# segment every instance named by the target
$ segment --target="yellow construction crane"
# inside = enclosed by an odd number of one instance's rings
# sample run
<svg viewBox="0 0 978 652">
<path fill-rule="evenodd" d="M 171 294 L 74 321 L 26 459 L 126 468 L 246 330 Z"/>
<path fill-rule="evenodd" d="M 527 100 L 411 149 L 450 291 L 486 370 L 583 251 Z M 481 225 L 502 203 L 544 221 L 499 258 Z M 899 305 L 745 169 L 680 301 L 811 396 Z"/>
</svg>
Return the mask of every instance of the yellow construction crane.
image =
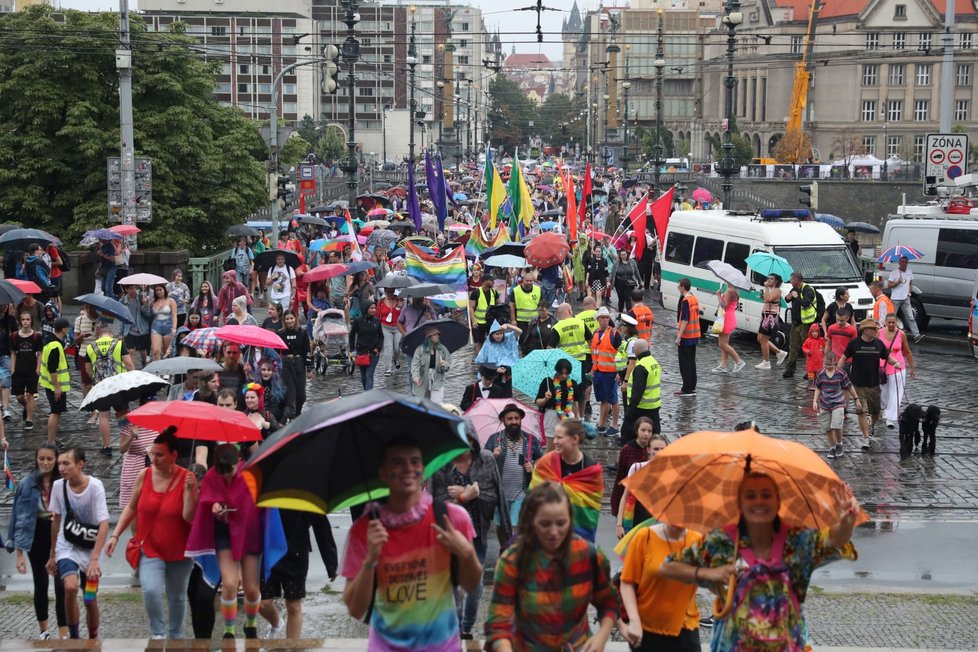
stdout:
<svg viewBox="0 0 978 652">
<path fill-rule="evenodd" d="M 803 131 L 803 118 L 810 83 L 812 63 L 812 52 L 815 45 L 817 16 L 822 7 L 819 0 L 811 0 L 807 34 L 801 61 L 796 64 L 795 75 L 784 140 L 788 151 L 781 153 L 790 155 L 781 157 L 794 159 L 786 162 L 802 162 L 811 156 L 811 149 L 810 144 L 806 143 Z"/>
</svg>

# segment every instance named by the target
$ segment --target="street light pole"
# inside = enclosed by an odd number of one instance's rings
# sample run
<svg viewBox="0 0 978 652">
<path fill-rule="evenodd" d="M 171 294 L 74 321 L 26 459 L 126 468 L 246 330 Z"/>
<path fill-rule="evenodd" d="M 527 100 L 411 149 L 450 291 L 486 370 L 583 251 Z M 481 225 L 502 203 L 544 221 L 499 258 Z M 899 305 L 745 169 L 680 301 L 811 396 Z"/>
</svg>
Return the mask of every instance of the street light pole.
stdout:
<svg viewBox="0 0 978 652">
<path fill-rule="evenodd" d="M 382 156 L 383 158 L 381 166 L 381 170 L 385 169 L 386 163 L 388 159 L 387 154 L 386 129 L 386 114 L 390 106 L 386 105 L 382 105 Z"/>
<path fill-rule="evenodd" d="M 356 115 L 355 94 L 356 77 L 355 72 L 355 66 L 360 54 L 360 45 L 355 35 L 355 25 L 359 22 L 358 5 L 357 0 L 339 0 L 345 11 L 342 21 L 347 25 L 347 36 L 342 45 L 341 51 L 342 59 L 348 66 L 347 82 L 348 94 L 348 102 L 347 159 L 341 168 L 347 175 L 348 199 L 350 207 L 356 207 L 356 197 L 358 193 L 358 173 L 359 167 L 356 154 L 357 145 L 355 138 Z"/>
<path fill-rule="evenodd" d="M 884 105 L 881 114 L 883 121 L 883 146 L 882 150 L 883 156 L 883 162 L 881 166 L 881 173 L 880 177 L 884 182 L 888 177 L 888 145 L 887 128 L 888 130 L 886 107 L 884 99 Z"/>
<path fill-rule="evenodd" d="M 629 143 L 629 132 L 628 125 L 629 111 L 628 107 L 629 97 L 629 93 L 631 85 L 630 81 L 626 81 L 622 83 L 623 91 L 623 106 L 624 110 L 623 121 L 623 128 L 624 132 L 622 158 L 622 166 L 626 177 L 628 173 L 629 153 L 628 149 Z M 627 56 L 626 58 L 626 80 L 627 78 Z"/>
<path fill-rule="evenodd" d="M 743 21 L 739 0 L 727 0 L 725 7 L 725 15 L 722 21 L 727 27 L 727 76 L 725 80 L 726 95 L 725 100 L 725 115 L 722 147 L 723 153 L 721 164 L 723 208 L 727 210 L 731 208 L 732 191 L 733 187 L 732 179 L 735 163 L 733 156 L 734 146 L 732 142 L 731 124 L 733 120 L 734 107 L 733 102 L 733 93 L 737 82 L 733 72 L 736 27 Z"/>
<path fill-rule="evenodd" d="M 657 10 L 658 19 L 656 57 L 653 63 L 656 69 L 656 95 L 655 106 L 656 114 L 655 137 L 653 152 L 654 156 L 654 169 L 653 173 L 654 179 L 654 189 L 657 194 L 661 194 L 660 183 L 660 169 L 662 165 L 662 141 L 661 137 L 662 115 L 663 106 L 662 101 L 663 70 L 665 65 L 663 41 L 663 16 L 664 12 L 661 8 Z"/>
<path fill-rule="evenodd" d="M 409 91 L 410 95 L 409 100 L 409 166 L 413 166 L 415 152 L 414 129 L 416 119 L 415 78 L 417 61 L 416 38 L 416 27 L 415 14 L 417 9 L 415 5 L 411 5 L 409 9 L 411 16 L 411 33 L 409 42 L 408 55 L 406 61 L 409 67 Z M 423 140 L 423 130 L 422 132 L 422 142 Z"/>
</svg>

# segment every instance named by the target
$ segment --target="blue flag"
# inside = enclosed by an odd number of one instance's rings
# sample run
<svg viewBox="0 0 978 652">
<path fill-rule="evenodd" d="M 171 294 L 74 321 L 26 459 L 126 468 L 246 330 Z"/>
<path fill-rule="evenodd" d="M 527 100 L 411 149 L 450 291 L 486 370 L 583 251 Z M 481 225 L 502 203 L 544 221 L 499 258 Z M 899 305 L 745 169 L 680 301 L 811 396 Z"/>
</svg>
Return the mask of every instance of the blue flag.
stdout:
<svg viewBox="0 0 978 652">
<path fill-rule="evenodd" d="M 409 184 L 407 203 L 407 213 L 411 218 L 417 230 L 422 229 L 422 220 L 415 182 L 414 168 L 415 164 L 412 158 L 409 163 L 408 186 Z"/>
</svg>

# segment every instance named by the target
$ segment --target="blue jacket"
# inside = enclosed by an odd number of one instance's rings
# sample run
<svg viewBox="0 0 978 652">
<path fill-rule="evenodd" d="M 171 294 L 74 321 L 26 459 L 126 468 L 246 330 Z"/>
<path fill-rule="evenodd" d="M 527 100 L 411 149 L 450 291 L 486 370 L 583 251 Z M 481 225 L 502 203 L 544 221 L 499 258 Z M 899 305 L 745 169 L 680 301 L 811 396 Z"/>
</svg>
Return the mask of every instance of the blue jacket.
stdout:
<svg viewBox="0 0 978 652">
<path fill-rule="evenodd" d="M 12 542 L 15 549 L 28 551 L 33 547 L 38 512 L 41 496 L 41 488 L 37 482 L 37 474 L 32 472 L 24 477 L 17 486 L 15 494 L 13 507 L 7 536 L 8 542 Z"/>
</svg>

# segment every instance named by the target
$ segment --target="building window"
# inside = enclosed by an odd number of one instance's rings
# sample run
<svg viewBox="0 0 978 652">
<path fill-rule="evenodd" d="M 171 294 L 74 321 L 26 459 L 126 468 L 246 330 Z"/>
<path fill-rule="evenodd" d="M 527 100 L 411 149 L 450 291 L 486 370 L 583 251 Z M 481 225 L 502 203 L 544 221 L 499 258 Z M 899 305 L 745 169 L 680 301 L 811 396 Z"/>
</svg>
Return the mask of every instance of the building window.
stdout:
<svg viewBox="0 0 978 652">
<path fill-rule="evenodd" d="M 458 59 L 458 64 L 461 65 L 468 65 L 470 60 L 469 56 L 459 56 Z"/>
<path fill-rule="evenodd" d="M 905 64 L 891 64 L 889 68 L 889 86 L 900 86 L 904 85 L 905 71 Z"/>
<path fill-rule="evenodd" d="M 211 36 L 218 37 L 222 37 L 227 35 L 227 26 L 211 26 Z"/>
<path fill-rule="evenodd" d="M 886 150 L 885 154 L 887 159 L 898 157 L 902 147 L 902 136 L 887 136 Z"/>
<path fill-rule="evenodd" d="M 230 75 L 232 69 L 231 64 L 227 62 L 223 62 L 221 65 L 221 75 Z"/>
<path fill-rule="evenodd" d="M 868 33 L 866 36 L 866 50 L 878 50 L 880 46 L 880 37 L 879 33 Z"/>
<path fill-rule="evenodd" d="M 886 120 L 889 122 L 897 122 L 902 120 L 902 112 L 903 100 L 887 100 Z"/>
<path fill-rule="evenodd" d="M 250 94 L 251 90 L 251 85 L 248 83 L 238 83 L 238 94 Z"/>
<path fill-rule="evenodd" d="M 923 51 L 929 51 L 932 47 L 932 33 L 919 33 L 919 39 L 918 50 Z"/>
<path fill-rule="evenodd" d="M 793 54 L 800 54 L 802 50 L 803 40 L 803 36 L 799 35 L 792 35 L 790 43 L 790 52 Z"/>
<path fill-rule="evenodd" d="M 249 74 L 250 70 L 250 66 L 246 64 L 242 64 L 240 65 L 239 66 L 239 74 Z"/>
<path fill-rule="evenodd" d="M 229 94 L 231 91 L 231 86 L 230 82 L 218 82 L 215 87 L 215 93 L 224 94 Z"/>
<path fill-rule="evenodd" d="M 970 87 L 972 82 L 972 64 L 958 64 L 956 67 L 956 86 L 961 87 Z"/>
<path fill-rule="evenodd" d="M 876 148 L 876 136 L 863 136 L 862 142 L 864 154 L 869 155 L 874 155 Z"/>
<path fill-rule="evenodd" d="M 929 100 L 914 100 L 914 121 L 919 122 L 926 122 L 929 118 Z"/>
<path fill-rule="evenodd" d="M 906 33 L 900 32 L 893 33 L 892 46 L 894 50 L 902 50 L 906 48 Z"/>
<path fill-rule="evenodd" d="M 873 122 L 876 118 L 876 100 L 863 100 L 862 105 L 862 121 L 867 122 Z"/>
<path fill-rule="evenodd" d="M 358 87 L 358 95 L 362 97 L 372 97 L 374 88 L 370 87 Z"/>
<path fill-rule="evenodd" d="M 264 75 L 268 75 L 270 74 L 270 70 L 268 65 L 263 65 L 261 74 Z"/>
<path fill-rule="evenodd" d="M 431 64 L 431 55 L 429 54 L 422 54 L 421 57 L 421 64 L 423 65 L 430 66 Z"/>
<path fill-rule="evenodd" d="M 956 100 L 954 110 L 954 119 L 957 121 L 965 121 L 969 120 L 969 100 Z"/>
<path fill-rule="evenodd" d="M 461 48 L 468 48 L 469 46 L 469 41 L 466 39 L 461 39 L 460 38 L 458 47 Z"/>
<path fill-rule="evenodd" d="M 391 55 L 389 54 L 384 54 L 383 57 L 383 62 L 387 64 L 391 63 Z"/>
<path fill-rule="evenodd" d="M 972 40 L 973 34 L 969 32 L 965 33 L 960 33 L 960 49 L 972 49 Z"/>
<path fill-rule="evenodd" d="M 283 85 L 283 94 L 288 95 L 297 95 L 297 85 L 294 83 L 288 83 Z"/>
<path fill-rule="evenodd" d="M 878 86 L 878 76 L 879 68 L 878 64 L 864 64 L 862 67 L 862 82 L 863 86 Z"/>
<path fill-rule="evenodd" d="M 932 67 L 931 64 L 916 64 L 916 75 L 915 86 L 929 86 L 931 83 L 931 71 Z"/>
<path fill-rule="evenodd" d="M 470 31 L 469 30 L 469 23 L 465 22 L 461 24 L 461 31 L 466 32 Z"/>
<path fill-rule="evenodd" d="M 286 114 L 297 114 L 297 103 L 293 102 L 284 102 L 283 105 L 283 112 Z"/>
<path fill-rule="evenodd" d="M 918 163 L 923 161 L 926 138 L 924 135 L 914 135 L 914 162 Z"/>
<path fill-rule="evenodd" d="M 896 4 L 894 14 L 894 19 L 907 19 L 907 6 L 904 4 Z"/>
</svg>

